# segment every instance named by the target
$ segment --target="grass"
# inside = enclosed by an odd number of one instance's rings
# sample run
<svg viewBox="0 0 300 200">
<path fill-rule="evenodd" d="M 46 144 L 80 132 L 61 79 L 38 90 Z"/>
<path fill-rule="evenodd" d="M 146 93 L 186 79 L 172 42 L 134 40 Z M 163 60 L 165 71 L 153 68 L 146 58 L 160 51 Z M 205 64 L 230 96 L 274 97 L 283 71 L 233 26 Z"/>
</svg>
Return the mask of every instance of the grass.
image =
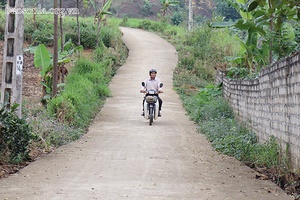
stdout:
<svg viewBox="0 0 300 200">
<path fill-rule="evenodd" d="M 81 54 L 77 56 L 81 57 L 73 57 L 74 62 L 65 79 L 65 86 L 59 92 L 58 96 L 47 101 L 46 107 L 40 107 L 24 112 L 33 130 L 39 137 L 38 143 L 46 148 L 55 147 L 62 145 L 79 138 L 85 133 L 92 120 L 101 108 L 105 100 L 110 94 L 108 87 L 109 82 L 116 72 L 117 68 L 125 62 L 127 55 L 127 50 L 122 42 L 118 24 L 113 23 L 102 26 L 100 34 L 100 44 L 98 48 L 94 48 L 92 54 L 87 59 Z M 85 42 L 87 48 L 93 47 L 88 44 L 95 44 L 95 31 L 93 27 L 93 18 L 80 18 L 81 26 L 88 36 L 82 35 L 82 41 Z M 38 30 L 42 32 L 40 35 L 45 36 L 43 31 L 52 32 L 52 19 L 42 15 L 38 17 L 38 27 L 43 27 L 46 29 L 35 29 L 33 32 Z M 64 34 L 71 34 L 75 33 L 74 29 L 75 25 L 74 17 L 64 17 L 64 28 L 69 30 Z M 40 39 L 33 38 L 29 38 L 33 45 L 41 42 L 45 42 L 50 45 L 47 38 L 40 37 Z M 32 34 L 32 22 L 25 23 L 25 34 L 29 35 Z"/>
</svg>

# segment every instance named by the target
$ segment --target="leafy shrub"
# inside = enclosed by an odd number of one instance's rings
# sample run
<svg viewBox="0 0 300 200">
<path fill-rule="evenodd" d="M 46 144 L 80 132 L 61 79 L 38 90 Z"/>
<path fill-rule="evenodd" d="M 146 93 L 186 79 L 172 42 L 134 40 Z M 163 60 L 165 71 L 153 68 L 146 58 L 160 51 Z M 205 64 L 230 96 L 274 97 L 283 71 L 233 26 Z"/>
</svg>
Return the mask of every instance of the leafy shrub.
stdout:
<svg viewBox="0 0 300 200">
<path fill-rule="evenodd" d="M 145 20 L 141 21 L 138 28 L 142 29 L 149 30 L 151 26 L 152 25 L 150 20 Z"/>
<path fill-rule="evenodd" d="M 126 26 L 126 25 L 128 21 L 128 17 L 123 17 L 122 21 L 120 22 L 120 26 Z"/>
<path fill-rule="evenodd" d="M 172 24 L 178 26 L 181 22 L 182 24 L 183 18 L 182 13 L 176 12 L 172 15 L 171 20 Z"/>
<path fill-rule="evenodd" d="M 259 75 L 258 72 L 250 72 L 252 71 L 248 68 L 235 67 L 231 67 L 226 69 L 226 76 L 231 79 L 251 79 L 255 78 Z"/>
<path fill-rule="evenodd" d="M 180 63 L 180 67 L 181 65 L 183 69 L 184 68 L 188 70 L 192 70 L 194 69 L 194 65 L 196 61 L 196 60 L 193 54 L 189 53 L 185 54 L 187 55 L 181 56 Z"/>
<path fill-rule="evenodd" d="M 39 108 L 32 110 L 30 110 L 27 117 L 28 123 L 30 123 L 32 128 L 33 132 L 38 133 L 41 140 L 37 141 L 34 145 L 38 145 L 40 149 L 41 148 L 45 149 L 46 151 L 53 146 L 56 147 L 69 143 L 69 142 L 79 138 L 84 134 L 84 130 L 77 127 L 72 126 L 68 126 L 68 123 L 64 123 L 63 119 L 64 115 L 62 114 L 72 113 L 72 111 L 68 105 L 61 105 L 66 108 L 67 112 L 63 112 L 59 119 L 49 115 L 44 108 Z M 73 116 L 69 116 L 73 121 Z M 59 100 L 55 102 L 59 103 Z M 68 119 L 68 117 L 65 118 Z"/>
<path fill-rule="evenodd" d="M 57 118 L 61 121 L 66 122 L 73 126 L 83 128 L 89 125 L 90 121 L 99 109 L 99 106 L 104 98 L 109 96 L 108 83 L 110 79 L 112 71 L 111 70 L 112 67 L 109 61 L 105 60 L 99 63 L 95 63 L 83 58 L 79 59 L 71 71 L 71 73 L 66 79 L 66 85 L 63 92 L 56 98 L 49 101 L 47 108 L 49 113 Z"/>
<path fill-rule="evenodd" d="M 18 106 L 14 105 L 11 109 L 11 111 L 6 111 L 5 107 L 2 107 L 0 111 L 0 123 L 1 121 L 0 128 L 0 161 L 8 162 L 13 163 L 18 163 L 29 160 L 29 149 L 30 141 L 35 138 L 28 123 L 24 120 L 17 117 L 14 112 Z"/>
<path fill-rule="evenodd" d="M 228 68 L 227 67 L 226 73 L 227 77 L 231 78 L 232 79 L 242 79 L 246 77 L 247 77 L 250 72 L 250 69 L 248 68 L 232 67 Z"/>
<path fill-rule="evenodd" d="M 32 40 L 35 45 L 40 44 L 45 44 L 46 46 L 51 45 L 53 41 L 53 37 L 52 33 L 53 33 L 51 30 L 47 29 L 41 29 L 43 30 L 36 29 L 32 34 L 31 39 L 32 37 Z"/>
<path fill-rule="evenodd" d="M 65 40 L 68 41 L 70 40 L 71 41 L 74 43 L 77 43 L 78 39 L 78 36 L 74 33 L 66 33 L 65 36 Z"/>
<path fill-rule="evenodd" d="M 211 142 L 215 149 L 227 155 L 235 157 L 239 160 L 246 161 L 245 158 L 248 158 L 252 148 L 256 146 L 257 140 L 256 135 L 248 130 L 242 125 L 238 123 L 232 118 L 220 118 L 217 120 L 212 119 L 202 122 L 199 130 L 206 135 Z"/>
<path fill-rule="evenodd" d="M 107 48 L 111 47 L 111 43 L 112 39 L 111 38 L 113 37 L 113 33 L 108 29 L 110 28 L 104 27 L 101 30 L 101 39 L 103 43 Z"/>
<path fill-rule="evenodd" d="M 154 13 L 153 12 L 151 9 L 153 5 L 149 0 L 144 0 L 143 5 L 141 11 L 144 16 L 148 16 Z"/>
<path fill-rule="evenodd" d="M 82 26 L 80 30 L 81 31 L 80 36 L 81 34 L 81 44 L 85 49 L 90 48 L 95 48 L 97 35 L 96 30 L 94 26 Z"/>
</svg>

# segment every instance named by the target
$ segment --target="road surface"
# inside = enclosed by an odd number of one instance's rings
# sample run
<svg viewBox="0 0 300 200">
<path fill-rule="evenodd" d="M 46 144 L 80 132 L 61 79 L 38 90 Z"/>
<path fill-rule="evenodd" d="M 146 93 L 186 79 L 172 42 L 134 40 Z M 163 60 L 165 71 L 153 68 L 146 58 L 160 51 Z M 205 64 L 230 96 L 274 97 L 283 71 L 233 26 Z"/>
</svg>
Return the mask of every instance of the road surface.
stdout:
<svg viewBox="0 0 300 200">
<path fill-rule="evenodd" d="M 270 181 L 260 180 L 255 179 L 256 172 L 232 158 L 221 155 L 213 150 L 210 144 L 203 135 L 197 133 L 197 126 L 188 117 L 177 94 L 172 88 L 172 75 L 177 62 L 177 56 L 175 48 L 155 34 L 140 30 L 128 28 L 121 28 L 123 34 L 123 40 L 129 49 L 129 56 L 127 62 L 120 68 L 110 84 L 112 97 L 108 99 L 86 134 L 79 140 L 59 148 L 50 154 L 39 159 L 17 173 L 7 178 L 0 180 L 0 200 L 13 200 L 17 199 L 28 200 L 90 200 L 94 199 L 107 200 L 129 199 L 134 200 L 149 199 L 172 200 L 286 200 L 291 198 Z M 157 77 L 161 79 L 164 84 L 164 92 L 161 96 L 164 101 L 161 117 L 150 127 L 147 121 L 141 117 L 143 95 L 139 93 L 140 84 L 148 75 L 148 70 L 155 67 L 158 71 Z"/>
</svg>

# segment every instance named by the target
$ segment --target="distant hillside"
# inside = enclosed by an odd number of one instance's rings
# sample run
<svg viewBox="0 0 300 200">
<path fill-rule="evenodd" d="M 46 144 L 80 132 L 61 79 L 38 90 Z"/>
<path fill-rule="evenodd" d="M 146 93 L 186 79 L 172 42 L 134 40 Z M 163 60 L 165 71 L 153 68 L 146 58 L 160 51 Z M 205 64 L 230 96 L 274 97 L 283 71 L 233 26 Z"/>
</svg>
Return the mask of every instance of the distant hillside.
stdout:
<svg viewBox="0 0 300 200">
<path fill-rule="evenodd" d="M 113 0 L 110 10 L 115 16 L 121 18 L 125 17 L 136 18 L 143 18 L 158 19 L 157 15 L 160 11 L 162 7 L 160 0 Z M 211 18 L 212 12 L 215 8 L 214 4 L 214 0 L 201 0 L 201 4 L 199 0 L 194 0 L 194 17 L 201 15 L 202 17 Z M 33 5 L 39 5 L 43 8 L 50 9 L 48 8 L 53 8 L 53 0 L 25 0 L 25 8 L 31 8 L 36 7 Z M 79 0 L 80 6 L 79 5 L 80 11 L 80 16 L 92 16 L 95 14 L 95 10 L 93 8 L 90 3 L 86 4 L 86 6 L 83 6 L 83 0 Z M 188 0 L 177 0 L 180 1 L 180 8 L 178 11 L 185 13 L 188 17 Z M 63 0 L 63 8 L 76 8 L 77 6 L 76 4 L 77 0 Z M 101 8 L 103 2 L 108 0 L 94 0 L 96 3 L 98 8 Z M 175 11 L 173 6 L 172 13 L 176 12 Z M 147 7 L 145 2 L 148 2 Z M 90 2 L 86 1 L 84 2 Z"/>
<path fill-rule="evenodd" d="M 111 11 L 114 13 L 116 17 L 120 17 L 120 18 L 124 17 L 137 18 L 146 18 L 157 19 L 157 13 L 159 13 L 161 8 L 160 0 L 152 0 L 150 1 L 151 9 L 146 12 L 143 10 L 144 2 L 143 0 L 114 0 L 111 7 Z"/>
<path fill-rule="evenodd" d="M 151 4 L 151 9 L 149 10 L 143 8 L 145 4 L 145 0 L 113 0 L 112 6 L 111 7 L 111 11 L 116 15 L 114 16 L 119 17 L 121 18 L 127 16 L 125 17 L 140 18 L 144 18 L 157 19 L 157 13 L 159 13 L 162 7 L 160 0 L 149 0 L 150 6 Z M 201 15 L 204 17 L 211 18 L 212 16 L 212 12 L 215 8 L 214 4 L 214 0 L 202 0 L 201 3 L 196 0 L 193 1 L 198 3 L 194 3 L 194 16 Z M 188 4 L 188 0 L 179 0 L 181 1 L 180 5 L 185 7 L 187 14 Z"/>
</svg>

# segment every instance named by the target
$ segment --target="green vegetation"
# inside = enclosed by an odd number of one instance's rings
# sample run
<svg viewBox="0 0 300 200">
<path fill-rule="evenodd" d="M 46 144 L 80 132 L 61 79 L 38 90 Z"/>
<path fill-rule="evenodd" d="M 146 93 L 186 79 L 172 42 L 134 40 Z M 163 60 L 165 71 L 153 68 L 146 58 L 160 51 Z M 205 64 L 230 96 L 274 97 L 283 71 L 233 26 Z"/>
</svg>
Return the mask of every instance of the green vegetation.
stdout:
<svg viewBox="0 0 300 200">
<path fill-rule="evenodd" d="M 118 24 L 113 21 L 111 23 L 107 21 L 100 29 L 95 25 L 92 17 L 86 18 L 80 18 L 81 30 L 81 46 L 75 46 L 77 39 L 76 31 L 77 27 L 73 17 L 63 17 L 64 31 L 64 51 L 59 50 L 59 66 L 63 67 L 68 64 L 68 76 L 66 76 L 64 82 L 59 83 L 60 87 L 57 96 L 51 97 L 52 77 L 52 53 L 48 50 L 51 48 L 53 40 L 53 18 L 46 15 L 42 15 L 36 16 L 36 22 L 32 21 L 32 16 L 26 14 L 25 18 L 24 29 L 25 40 L 31 44 L 27 50 L 30 53 L 34 54 L 34 63 L 36 67 L 40 69 L 40 73 L 43 79 L 41 85 L 46 90 L 40 100 L 44 103 L 42 106 L 36 105 L 29 109 L 26 107 L 32 102 L 24 102 L 23 111 L 24 120 L 18 122 L 12 112 L 1 112 L 3 116 L 1 129 L 0 150 L 1 162 L 19 163 L 29 159 L 28 153 L 30 148 L 46 149 L 51 149 L 68 143 L 81 137 L 86 131 L 92 120 L 101 108 L 105 100 L 110 95 L 108 84 L 118 68 L 124 63 L 127 56 L 127 49 L 122 42 Z M 92 48 L 91 53 L 88 58 L 83 56 L 82 49 L 83 49 Z M 97 36 L 99 30 L 99 43 L 96 49 L 95 43 Z M 0 12 L 0 19 L 4 20 L 3 12 Z M 15 135 L 19 130 L 20 134 Z M 19 140 L 19 135 L 23 140 Z"/>
<path fill-rule="evenodd" d="M 65 84 L 61 89 L 58 95 L 54 98 L 48 99 L 46 105 L 45 109 L 36 110 L 29 113 L 32 125 L 34 124 L 33 130 L 39 133 L 45 140 L 47 145 L 51 145 L 58 146 L 78 138 L 83 134 L 84 134 L 90 123 L 103 104 L 106 97 L 110 95 L 108 87 L 108 83 L 120 65 L 124 62 L 127 55 L 127 51 L 121 41 L 121 34 L 117 26 L 106 26 L 101 28 L 101 43 L 98 48 L 94 49 L 90 59 L 81 56 L 74 59 L 74 66 L 70 69 L 65 81 Z M 40 119 L 34 118 L 34 115 L 39 115 L 44 116 Z M 90 43 L 95 42 L 94 38 Z"/>
<path fill-rule="evenodd" d="M 13 105 L 10 111 L 6 110 L 4 105 L 0 110 L 0 164 L 5 162 L 14 163 L 19 163 L 24 161 L 28 161 L 30 159 L 29 154 L 29 147 L 30 143 L 36 136 L 31 132 L 31 128 L 27 122 L 24 118 L 20 119 L 14 113 L 19 105 Z"/>
<path fill-rule="evenodd" d="M 295 36 L 299 35 L 299 31 L 296 27 L 294 28 L 293 24 L 298 24 L 300 19 L 299 2 L 292 0 L 279 1 L 277 0 L 255 0 L 251 1 L 241 0 L 233 0 L 228 2 L 238 11 L 241 17 L 235 21 L 215 22 L 210 23 L 210 27 L 220 28 L 229 27 L 233 28 L 237 31 L 236 38 L 239 41 L 240 51 L 236 54 L 227 58 L 231 67 L 250 68 L 249 73 L 256 73 L 273 62 L 290 55 L 298 50 L 299 44 L 295 40 Z"/>
</svg>

